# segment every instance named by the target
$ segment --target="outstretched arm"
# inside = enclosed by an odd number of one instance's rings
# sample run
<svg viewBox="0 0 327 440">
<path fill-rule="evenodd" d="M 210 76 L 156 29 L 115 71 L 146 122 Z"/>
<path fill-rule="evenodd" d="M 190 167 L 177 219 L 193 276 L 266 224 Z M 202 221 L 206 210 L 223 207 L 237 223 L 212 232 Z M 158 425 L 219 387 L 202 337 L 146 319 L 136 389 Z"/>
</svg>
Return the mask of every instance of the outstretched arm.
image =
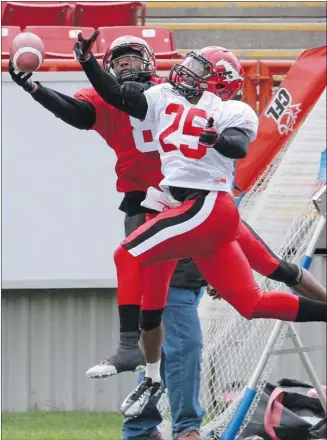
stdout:
<svg viewBox="0 0 327 440">
<path fill-rule="evenodd" d="M 84 39 L 81 33 L 79 33 L 77 42 L 75 43 L 74 50 L 76 58 L 80 63 L 86 75 L 94 88 L 104 101 L 112 105 L 118 109 L 132 116 L 142 120 L 146 115 L 148 107 L 146 99 L 143 93 L 138 94 L 132 102 L 124 100 L 121 95 L 121 87 L 114 76 L 102 69 L 93 55 L 91 51 L 93 45 L 97 37 L 99 32 L 95 31 L 89 39 Z"/>
<path fill-rule="evenodd" d="M 30 93 L 34 100 L 40 103 L 45 108 L 54 114 L 54 115 L 73 127 L 80 129 L 90 129 L 94 124 L 96 117 L 96 112 L 94 107 L 89 103 L 85 101 L 75 99 L 71 97 L 41 85 L 39 82 L 35 82 L 31 79 L 32 73 L 17 72 L 11 62 L 9 62 L 9 72 L 13 81 L 24 90 L 29 93 Z"/>
<path fill-rule="evenodd" d="M 54 115 L 75 128 L 88 130 L 91 129 L 95 122 L 96 118 L 96 111 L 92 104 L 85 101 L 76 99 L 51 89 L 42 86 L 39 84 L 38 90 L 31 96 L 45 108 L 53 113 Z"/>
</svg>

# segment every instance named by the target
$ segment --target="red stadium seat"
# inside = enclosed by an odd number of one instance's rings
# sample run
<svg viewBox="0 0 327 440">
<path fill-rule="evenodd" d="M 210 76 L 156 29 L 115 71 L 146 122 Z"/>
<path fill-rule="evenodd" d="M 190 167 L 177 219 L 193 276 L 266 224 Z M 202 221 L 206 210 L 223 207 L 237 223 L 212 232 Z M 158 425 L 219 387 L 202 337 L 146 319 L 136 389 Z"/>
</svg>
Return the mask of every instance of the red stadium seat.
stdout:
<svg viewBox="0 0 327 440">
<path fill-rule="evenodd" d="M 1 57 L 7 59 L 9 58 L 9 54 L 11 43 L 15 36 L 21 33 L 21 31 L 20 27 L 16 26 L 3 26 L 1 29 L 1 34 L 2 50 Z"/>
<path fill-rule="evenodd" d="M 39 36 L 44 42 L 46 53 L 46 58 L 73 58 L 73 47 L 76 40 L 78 32 L 81 31 L 84 37 L 90 37 L 95 28 L 79 28 L 71 26 L 27 26 L 25 30 L 27 32 L 31 32 Z"/>
<path fill-rule="evenodd" d="M 117 26 L 113 27 L 103 27 L 99 28 L 100 32 L 100 36 L 98 38 L 98 52 L 105 52 L 112 41 L 118 37 L 125 35 L 132 35 L 144 39 L 153 49 L 158 59 L 169 58 L 176 58 L 177 54 L 175 47 L 173 35 L 168 29 L 159 27 L 135 26 Z"/>
<path fill-rule="evenodd" d="M 3 21 L 3 18 L 4 12 L 6 8 L 7 2 L 1 2 L 1 16 Z"/>
<path fill-rule="evenodd" d="M 74 11 L 72 24 L 75 26 L 84 26 L 97 28 L 107 26 L 123 26 L 144 25 L 145 21 L 145 6 L 139 2 L 76 2 Z"/>
<path fill-rule="evenodd" d="M 70 25 L 71 23 L 71 6 L 67 3 L 51 3 L 47 4 L 41 3 L 30 3 L 8 2 L 7 3 L 3 13 L 2 25 L 19 26 L 22 30 L 27 26 L 34 26 L 38 25 L 43 26 Z"/>
</svg>

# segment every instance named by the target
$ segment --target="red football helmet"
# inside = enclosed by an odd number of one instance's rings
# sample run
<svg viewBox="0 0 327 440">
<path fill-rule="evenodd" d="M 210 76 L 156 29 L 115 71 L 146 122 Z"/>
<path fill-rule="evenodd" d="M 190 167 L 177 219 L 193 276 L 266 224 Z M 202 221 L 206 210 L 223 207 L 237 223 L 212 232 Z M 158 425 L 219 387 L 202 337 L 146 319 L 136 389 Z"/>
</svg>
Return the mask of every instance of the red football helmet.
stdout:
<svg viewBox="0 0 327 440">
<path fill-rule="evenodd" d="M 232 99 L 242 87 L 244 79 L 244 72 L 239 60 L 233 53 L 222 47 L 216 46 L 209 46 L 195 52 L 188 53 L 185 59 L 181 64 L 177 64 L 171 69 L 169 77 L 170 82 L 178 89 L 180 93 L 187 97 L 195 96 L 204 91 L 212 92 L 224 100 Z"/>
<path fill-rule="evenodd" d="M 149 79 L 156 71 L 155 55 L 152 49 L 145 40 L 131 35 L 126 35 L 115 39 L 111 44 L 104 56 L 103 61 L 104 69 L 109 72 L 114 74 L 118 80 L 123 81 L 129 80 L 132 81 L 144 81 Z M 128 63 L 128 68 L 123 71 L 118 70 L 118 64 L 125 61 L 126 59 Z"/>
</svg>

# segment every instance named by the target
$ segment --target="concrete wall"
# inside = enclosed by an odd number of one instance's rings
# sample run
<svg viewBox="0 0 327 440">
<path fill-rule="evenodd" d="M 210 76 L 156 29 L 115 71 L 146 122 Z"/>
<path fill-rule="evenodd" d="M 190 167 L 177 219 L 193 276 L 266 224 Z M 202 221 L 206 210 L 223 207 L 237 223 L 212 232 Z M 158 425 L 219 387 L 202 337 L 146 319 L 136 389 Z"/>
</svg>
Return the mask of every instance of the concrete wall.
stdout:
<svg viewBox="0 0 327 440">
<path fill-rule="evenodd" d="M 2 116 L 2 253 L 3 260 L 2 271 L 3 288 L 116 287 L 116 272 L 112 255 L 124 235 L 123 226 L 124 214 L 117 210 L 123 195 L 116 193 L 115 154 L 97 133 L 78 130 L 64 123 L 32 99 L 30 95 L 14 84 L 7 73 L 3 73 L 2 100 L 3 107 Z M 33 78 L 41 80 L 44 85 L 71 96 L 79 89 L 90 85 L 82 71 L 81 73 L 35 74 Z"/>
<path fill-rule="evenodd" d="M 119 409 L 119 404 L 134 385 L 134 373 L 126 373 L 118 379 L 97 382 L 86 379 L 85 372 L 89 367 L 102 360 L 113 350 L 117 342 L 118 321 L 114 291 L 107 289 L 102 291 L 86 289 L 77 291 L 66 290 L 38 290 L 2 291 L 2 411 L 55 410 L 84 410 L 113 411 Z"/>
</svg>

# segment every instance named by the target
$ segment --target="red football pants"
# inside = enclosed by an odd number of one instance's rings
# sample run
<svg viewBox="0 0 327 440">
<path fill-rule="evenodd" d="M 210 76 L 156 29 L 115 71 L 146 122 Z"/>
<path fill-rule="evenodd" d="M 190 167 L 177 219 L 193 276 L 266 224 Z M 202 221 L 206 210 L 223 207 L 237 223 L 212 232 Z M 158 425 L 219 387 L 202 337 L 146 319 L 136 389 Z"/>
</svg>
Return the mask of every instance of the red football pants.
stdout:
<svg viewBox="0 0 327 440">
<path fill-rule="evenodd" d="M 280 263 L 279 257 L 273 252 L 255 232 L 246 222 L 242 220 L 242 222 L 237 240 L 251 267 L 255 271 L 260 274 L 264 276 L 269 276 L 279 267 Z"/>
<path fill-rule="evenodd" d="M 169 283 L 178 259 L 192 257 L 204 277 L 222 297 L 247 318 L 260 317 L 294 320 L 297 314 L 299 301 L 297 297 L 287 292 L 262 292 L 253 277 L 250 264 L 240 245 L 236 239 L 240 229 L 240 219 L 238 210 L 231 196 L 227 193 L 213 193 L 185 202 L 181 206 L 158 215 L 141 226 L 124 240 L 115 253 L 118 281 L 118 304 L 132 304 L 129 298 L 142 299 L 142 309 L 147 310 L 155 310 L 165 307 Z M 248 256 L 254 255 L 254 265 L 260 268 L 262 263 L 256 253 L 248 252 Z M 246 242 L 248 234 L 246 230 L 240 239 Z M 270 273 L 278 266 L 278 261 Z M 163 283 L 164 289 L 158 286 Z"/>
</svg>

